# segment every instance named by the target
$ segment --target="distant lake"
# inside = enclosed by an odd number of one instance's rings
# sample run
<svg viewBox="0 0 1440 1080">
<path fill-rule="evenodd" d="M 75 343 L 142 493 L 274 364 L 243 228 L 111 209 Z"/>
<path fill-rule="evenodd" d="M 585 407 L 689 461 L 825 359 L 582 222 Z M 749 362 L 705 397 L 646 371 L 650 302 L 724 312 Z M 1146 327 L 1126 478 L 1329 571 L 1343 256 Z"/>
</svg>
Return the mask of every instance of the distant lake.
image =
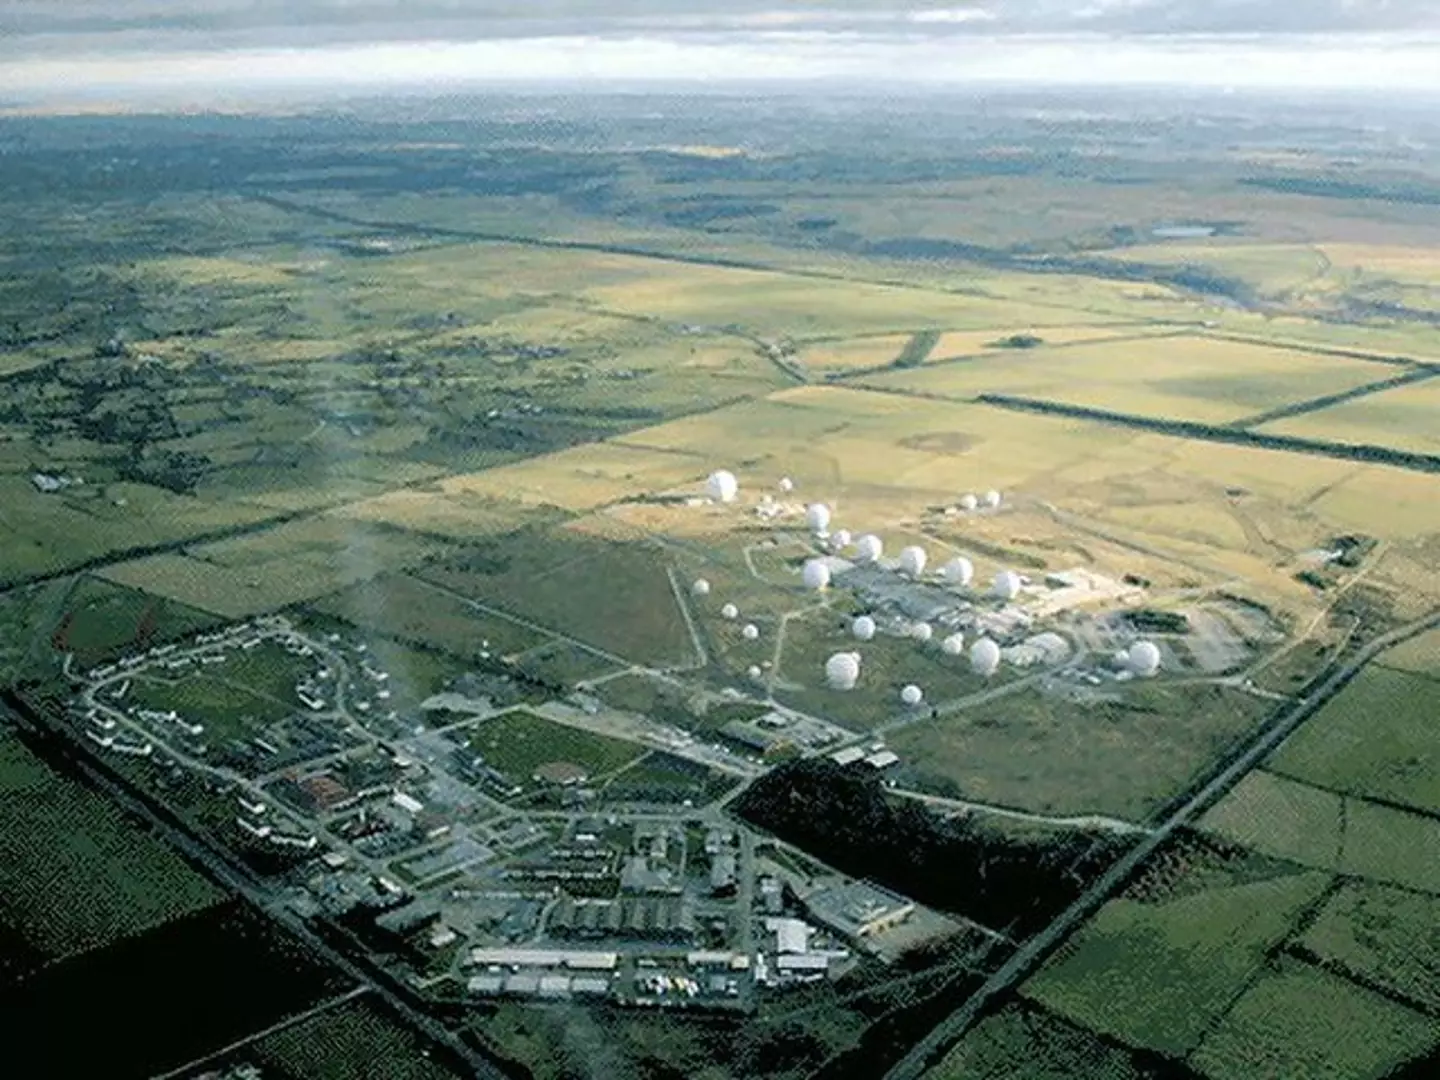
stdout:
<svg viewBox="0 0 1440 1080">
<path fill-rule="evenodd" d="M 1188 239 L 1203 238 L 1213 236 L 1217 231 L 1216 227 L 1203 225 L 1178 225 L 1159 227 L 1152 230 L 1152 236 L 1163 239 Z"/>
</svg>

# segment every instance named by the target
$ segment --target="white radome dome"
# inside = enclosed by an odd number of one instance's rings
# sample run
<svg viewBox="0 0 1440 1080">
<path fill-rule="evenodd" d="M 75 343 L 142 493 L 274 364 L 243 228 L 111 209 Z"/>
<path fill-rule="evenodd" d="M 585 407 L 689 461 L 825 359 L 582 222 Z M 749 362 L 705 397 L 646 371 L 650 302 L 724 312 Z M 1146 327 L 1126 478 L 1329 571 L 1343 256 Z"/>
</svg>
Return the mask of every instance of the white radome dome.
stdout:
<svg viewBox="0 0 1440 1080">
<path fill-rule="evenodd" d="M 960 498 L 959 502 L 960 508 L 964 511 L 968 512 L 976 510 L 979 504 L 977 497 L 973 494 L 967 493 Z"/>
<path fill-rule="evenodd" d="M 883 553 L 883 543 L 879 537 L 873 534 L 865 534 L 856 543 L 856 551 L 859 561 L 874 562 L 880 559 Z"/>
<path fill-rule="evenodd" d="M 900 553 L 899 562 L 901 570 L 911 577 L 919 577 L 924 571 L 927 561 L 927 555 L 923 548 L 914 545 L 903 548 Z"/>
<path fill-rule="evenodd" d="M 702 578 L 695 581 L 692 586 L 692 594 L 701 597 L 710 595 L 711 590 L 711 586 L 708 580 Z"/>
<path fill-rule="evenodd" d="M 941 649 L 946 655 L 953 656 L 958 656 L 962 654 L 964 650 L 965 640 L 963 633 L 955 633 L 944 638 L 941 644 Z"/>
<path fill-rule="evenodd" d="M 956 557 L 948 562 L 942 573 L 946 580 L 964 587 L 969 585 L 973 579 L 974 573 L 974 567 L 970 560 L 964 557 Z"/>
<path fill-rule="evenodd" d="M 859 641 L 871 641 L 876 635 L 876 622 L 869 616 L 861 615 L 854 620 L 851 628 L 853 636 Z"/>
<path fill-rule="evenodd" d="M 971 669 L 976 673 L 987 677 L 994 674 L 998 669 L 1001 657 L 1001 652 L 997 643 L 990 639 L 981 639 L 972 646 L 970 653 Z"/>
<path fill-rule="evenodd" d="M 742 636 L 745 640 L 752 641 L 759 639 L 759 628 L 754 624 L 746 624 L 742 629 Z"/>
<path fill-rule="evenodd" d="M 818 591 L 827 588 L 831 580 L 831 575 L 829 565 L 821 559 L 811 559 L 806 562 L 802 569 L 802 580 L 805 588 Z"/>
<path fill-rule="evenodd" d="M 928 622 L 918 622 L 911 627 L 911 636 L 916 640 L 922 643 L 928 643 L 933 638 L 933 628 Z"/>
<path fill-rule="evenodd" d="M 911 707 L 919 705 L 923 699 L 923 692 L 920 687 L 912 684 L 904 687 L 901 692 L 901 699 L 904 704 Z"/>
<path fill-rule="evenodd" d="M 832 688 L 843 690 L 853 689 L 858 680 L 860 669 L 860 654 L 853 652 L 832 654 L 825 666 L 825 673 L 827 681 Z"/>
<path fill-rule="evenodd" d="M 717 470 L 710 475 L 707 481 L 707 491 L 710 497 L 716 501 L 728 503 L 734 501 L 738 493 L 738 482 L 734 474 L 726 470 Z"/>
<path fill-rule="evenodd" d="M 739 610 L 733 603 L 728 603 L 721 608 L 721 614 L 724 619 L 731 620 L 738 618 Z"/>
</svg>

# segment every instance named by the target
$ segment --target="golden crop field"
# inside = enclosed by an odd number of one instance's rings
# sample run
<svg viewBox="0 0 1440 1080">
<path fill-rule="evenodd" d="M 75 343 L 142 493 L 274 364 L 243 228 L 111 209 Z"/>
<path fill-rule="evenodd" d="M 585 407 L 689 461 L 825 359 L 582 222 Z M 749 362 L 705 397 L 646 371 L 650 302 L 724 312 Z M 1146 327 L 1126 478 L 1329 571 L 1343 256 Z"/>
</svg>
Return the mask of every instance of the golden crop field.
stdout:
<svg viewBox="0 0 1440 1080">
<path fill-rule="evenodd" d="M 1356 444 L 1382 446 L 1412 452 L 1440 455 L 1440 377 L 1428 381 L 1383 391 L 1318 411 L 1273 422 L 1258 429 L 1270 433 Z"/>
<path fill-rule="evenodd" d="M 378 523 L 416 532 L 450 538 L 462 542 L 507 532 L 543 517 L 534 506 L 514 500 L 458 490 L 428 490 L 400 489 L 345 505 L 331 512 L 330 517 L 348 529 L 356 522 Z"/>
<path fill-rule="evenodd" d="M 901 353 L 909 339 L 907 335 L 897 334 L 855 338 L 836 342 L 813 343 L 802 348 L 799 355 L 801 362 L 807 371 L 819 374 L 841 373 L 884 366 L 894 361 Z"/>
<path fill-rule="evenodd" d="M 1275 407 L 1351 388 L 1393 376 L 1395 369 L 1359 360 L 1303 353 L 1200 336 L 1129 339 L 1053 348 L 1005 351 L 970 360 L 866 377 L 864 384 L 963 400 L 984 393 L 1002 393 L 1164 419 L 1226 424 Z"/>
<path fill-rule="evenodd" d="M 440 494 L 450 498 L 474 498 L 517 501 L 531 506 L 548 505 L 574 511 L 587 511 L 630 496 L 666 490 L 687 482 L 702 481 L 710 470 L 704 459 L 615 440 L 577 447 L 480 472 L 449 477 L 437 484 Z"/>
<path fill-rule="evenodd" d="M 1162 323 L 1100 322 L 1084 324 L 1008 328 L 1001 336 L 989 330 L 947 331 L 941 335 L 929 358 L 931 363 L 953 357 L 994 352 L 1009 354 L 1020 351 L 997 344 L 1004 338 L 1014 335 L 1031 335 L 1041 338 L 1045 345 L 1067 345 L 1140 336 L 1160 336 L 1176 333 L 1181 327 Z"/>
</svg>

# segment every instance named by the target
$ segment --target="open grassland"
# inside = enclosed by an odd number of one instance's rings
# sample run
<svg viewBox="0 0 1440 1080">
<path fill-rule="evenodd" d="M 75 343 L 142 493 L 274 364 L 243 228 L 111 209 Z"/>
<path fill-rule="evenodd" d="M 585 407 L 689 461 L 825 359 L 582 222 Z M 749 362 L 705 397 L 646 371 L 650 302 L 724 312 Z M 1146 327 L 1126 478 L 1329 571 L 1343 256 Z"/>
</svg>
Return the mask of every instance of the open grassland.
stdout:
<svg viewBox="0 0 1440 1080">
<path fill-rule="evenodd" d="M 972 295 L 851 280 L 812 278 L 771 271 L 690 265 L 669 265 L 634 258 L 621 271 L 630 275 L 627 281 L 585 288 L 580 295 L 609 311 L 633 313 L 703 325 L 740 326 L 758 335 L 795 337 L 847 335 L 927 329 L 995 329 L 1001 333 L 1015 327 L 1074 324 L 1077 311 L 1037 306 L 1022 299 Z"/>
<path fill-rule="evenodd" d="M 1130 686 L 1121 700 L 1082 705 L 1029 688 L 937 720 L 925 719 L 890 735 L 889 744 L 914 770 L 920 785 L 942 794 L 1056 815 L 1101 814 L 1142 822 L 1259 722 L 1268 709 L 1264 702 L 1213 686 Z"/>
<path fill-rule="evenodd" d="M 965 1036 L 941 1063 L 925 1074 L 926 1080 L 1127 1080 L 1141 1080 L 1153 1074 L 1138 1065 L 1129 1051 L 1030 1003 L 1016 1003 L 983 1020 Z"/>
<path fill-rule="evenodd" d="M 1436 719 L 1440 712 L 1440 680 L 1374 667 L 1363 672 L 1283 744 L 1269 760 L 1271 770 L 1338 792 L 1396 802 L 1440 814 L 1440 745 Z"/>
<path fill-rule="evenodd" d="M 1112 900 L 1021 988 L 1025 996 L 1083 1026 L 1133 1045 L 1182 1056 L 1194 1049 L 1211 1025 L 1227 1011 L 1235 995 L 1262 970 L 1268 952 L 1286 936 L 1295 920 L 1323 892 L 1327 880 L 1324 874 L 1304 873 L 1211 889 L 1154 903 L 1125 899 Z"/>
<path fill-rule="evenodd" d="M 136 651 L 212 628 L 222 620 L 206 612 L 136 590 L 119 586 L 99 577 L 87 576 L 63 582 L 64 596 L 54 596 L 42 628 L 49 634 L 48 644 L 54 653 L 72 652 L 78 665 L 89 666 L 130 651 Z"/>
<path fill-rule="evenodd" d="M 186 498 L 140 484 L 115 484 L 67 490 L 57 494 L 41 494 L 25 475 L 0 475 L 0 582 L 19 580 L 90 562 L 111 552 L 181 540 L 221 529 L 252 524 L 274 517 L 273 510 L 208 497 Z"/>
<path fill-rule="evenodd" d="M 294 710 L 294 706 L 251 690 L 243 684 L 221 675 L 192 675 L 170 683 L 146 679 L 136 679 L 128 698 L 135 706 L 158 711 L 174 710 L 185 720 L 204 724 L 207 743 L 223 746 L 233 740 L 246 741 L 261 736 L 272 723 L 282 720 Z"/>
<path fill-rule="evenodd" d="M 1317 868 L 1336 870 L 1341 862 L 1345 807 L 1342 796 L 1280 777 L 1259 769 L 1245 776 L 1233 791 L 1203 817 L 1201 828 L 1266 855 Z"/>
<path fill-rule="evenodd" d="M 799 358 L 806 372 L 819 375 L 833 375 L 888 366 L 901 354 L 910 338 L 906 334 L 854 338 L 846 340 L 818 342 L 806 346 L 799 352 Z"/>
<path fill-rule="evenodd" d="M 1274 407 L 1348 389 L 1393 376 L 1395 369 L 1354 359 L 1320 356 L 1199 336 L 1134 339 L 1007 351 L 950 364 L 931 364 L 921 369 L 867 377 L 864 384 L 962 400 L 984 393 L 1003 393 L 1164 419 L 1228 423 Z"/>
<path fill-rule="evenodd" d="M 537 524 L 563 516 L 557 511 L 548 511 L 522 502 L 465 490 L 465 478 L 457 477 L 423 489 L 400 489 L 352 503 L 335 510 L 331 519 L 345 522 L 376 523 L 421 534 L 459 541 L 506 533 L 527 524 Z"/>
<path fill-rule="evenodd" d="M 710 470 L 703 458 L 654 451 L 619 440 L 563 451 L 474 474 L 451 477 L 438 485 L 440 494 L 449 499 L 514 500 L 523 504 L 556 507 L 569 511 L 586 511 L 626 498 L 705 480 Z"/>
<path fill-rule="evenodd" d="M 1335 964 L 1374 985 L 1382 986 L 1439 1014 L 1440 1010 L 1440 897 L 1364 882 L 1348 882 L 1334 895 L 1300 939 L 1301 947 L 1323 964 Z"/>
<path fill-rule="evenodd" d="M 1377 662 L 1378 666 L 1421 675 L 1440 677 L 1440 629 L 1416 637 L 1386 652 Z"/>
<path fill-rule="evenodd" d="M 115 942 L 223 901 L 224 894 L 102 796 L 48 768 L 12 735 L 0 735 L 0 884 L 0 923 L 15 929 L 24 941 L 48 960 L 56 960 Z"/>
<path fill-rule="evenodd" d="M 1236 789 L 1202 819 L 1201 827 L 1257 851 L 1300 864 L 1433 893 L 1440 893 L 1440 819 L 1333 793 L 1259 771 L 1246 778 Z"/>
<path fill-rule="evenodd" d="M 1041 345 L 1058 346 L 1174 334 L 1183 331 L 1184 327 L 1160 323 L 1115 321 L 1091 325 L 1055 325 L 1007 328 L 1006 333 L 998 335 L 991 331 L 950 331 L 942 333 L 929 358 L 931 364 L 958 357 L 987 353 L 1008 354 L 1025 351 L 1008 344 L 1006 339 L 1021 337 L 1038 338 Z"/>
<path fill-rule="evenodd" d="M 484 758 L 486 764 L 500 771 L 517 784 L 528 786 L 537 767 L 550 762 L 567 762 L 581 767 L 595 781 L 641 758 L 647 750 L 635 744 L 555 723 L 528 711 L 516 710 L 478 722 L 466 729 L 469 749 Z"/>
<path fill-rule="evenodd" d="M 694 650 L 662 558 L 654 548 L 642 543 L 622 543 L 589 535 L 575 529 L 562 527 L 519 533 L 474 547 L 452 560 L 425 567 L 419 574 L 425 581 L 547 627 L 555 633 L 639 663 L 664 665 L 691 661 Z"/>
<path fill-rule="evenodd" d="M 372 1075 L 401 1080 L 456 1080 L 459 1075 L 432 1059 L 424 1040 L 380 1009 L 366 1002 L 354 1002 L 267 1036 L 247 1048 L 246 1055 L 282 1080 L 350 1080 L 356 1076 Z"/>
<path fill-rule="evenodd" d="M 1344 853 L 1341 870 L 1346 873 L 1440 895 L 1440 818 L 1415 814 L 1358 800 L 1347 802 Z"/>
<path fill-rule="evenodd" d="M 853 731 L 865 731 L 901 716 L 927 713 L 933 704 L 949 701 L 986 688 L 986 681 L 970 672 L 966 659 L 942 654 L 937 638 L 924 645 L 910 638 L 879 634 L 870 643 L 856 643 L 850 631 L 851 615 L 819 610 L 788 621 L 772 688 L 776 700 L 799 710 L 819 715 Z M 834 690 L 825 683 L 824 667 L 831 654 L 852 651 L 862 652 L 861 676 L 854 690 Z M 775 642 L 739 642 L 725 654 L 740 671 L 762 653 L 767 660 Z M 921 687 L 927 699 L 917 708 L 906 707 L 900 699 L 901 689 L 912 683 Z M 749 654 L 741 646 L 765 646 Z"/>
<path fill-rule="evenodd" d="M 1362 445 L 1371 445 L 1435 455 L 1440 453 L 1440 378 L 1433 378 L 1424 382 L 1386 390 L 1315 412 L 1276 421 L 1256 429 L 1263 432 Z"/>
<path fill-rule="evenodd" d="M 1289 960 L 1282 960 L 1276 970 L 1268 971 L 1249 987 L 1191 1057 L 1190 1064 L 1212 1080 L 1253 1080 L 1257 1077 L 1304 1077 L 1308 1080 L 1357 1080 L 1381 1077 L 1398 1065 L 1440 1044 L 1440 1026 L 1428 1018 L 1327 972 Z"/>
<path fill-rule="evenodd" d="M 468 658 L 487 650 L 496 656 L 519 654 L 548 642 L 548 637 L 505 618 L 480 611 L 472 604 L 405 574 L 389 574 L 317 600 L 310 606 L 319 613 L 338 618 L 371 634 L 387 635 Z"/>
<path fill-rule="evenodd" d="M 99 572 L 106 580 L 150 593 L 231 619 L 243 618 L 315 598 L 366 579 L 383 569 L 377 564 L 324 565 L 311 561 L 269 563 L 261 573 L 253 569 L 220 568 L 196 558 L 171 553 L 115 564 Z"/>
</svg>

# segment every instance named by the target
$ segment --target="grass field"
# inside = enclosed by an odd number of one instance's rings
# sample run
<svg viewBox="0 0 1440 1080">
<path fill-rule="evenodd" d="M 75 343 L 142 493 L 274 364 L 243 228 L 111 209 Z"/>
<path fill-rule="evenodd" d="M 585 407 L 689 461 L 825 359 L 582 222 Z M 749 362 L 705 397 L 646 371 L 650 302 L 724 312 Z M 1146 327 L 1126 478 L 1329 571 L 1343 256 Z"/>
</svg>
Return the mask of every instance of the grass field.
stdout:
<svg viewBox="0 0 1440 1080">
<path fill-rule="evenodd" d="M 121 587 L 99 578 L 89 576 L 77 579 L 62 598 L 56 596 L 50 610 L 55 623 L 50 628 L 49 646 L 55 653 L 72 652 L 81 666 L 92 665 L 120 654 L 213 628 L 220 620 L 207 613 L 135 590 Z"/>
<path fill-rule="evenodd" d="M 1256 699 L 1214 687 L 1169 687 L 1155 685 L 1132 688 L 1122 702 L 1084 706 L 1027 689 L 937 721 L 927 719 L 894 733 L 888 742 L 916 771 L 922 785 L 943 793 L 1049 814 L 1104 814 L 1141 822 L 1234 741 L 1253 728 L 1267 710 Z"/>
<path fill-rule="evenodd" d="M 184 539 L 218 529 L 255 523 L 274 517 L 273 511 L 229 500 L 178 496 L 147 485 L 117 483 L 82 487 L 55 494 L 42 494 L 33 487 L 27 476 L 0 474 L 0 582 L 15 581 L 81 564 L 114 551 Z M 107 498 L 99 496 L 103 485 Z"/>
<path fill-rule="evenodd" d="M 1335 963 L 1373 983 L 1382 985 L 1432 1010 L 1440 1013 L 1440 934 L 1440 897 L 1364 882 L 1347 882 L 1331 899 L 1299 940 L 1303 947 L 1324 962 Z"/>
<path fill-rule="evenodd" d="M 345 621 L 369 633 L 386 635 L 438 648 L 465 658 L 487 650 L 497 657 L 524 652 L 547 642 L 546 636 L 502 617 L 484 613 L 470 604 L 406 574 L 388 574 L 312 602 L 312 610 Z"/>
<path fill-rule="evenodd" d="M 1323 410 L 1273 422 L 1256 429 L 1268 433 L 1365 445 L 1374 445 L 1425 454 L 1440 455 L 1440 432 L 1434 418 L 1440 413 L 1440 380 L 1432 379 L 1426 382 L 1388 390 L 1332 406 Z"/>
<path fill-rule="evenodd" d="M 1204 816 L 1199 824 L 1203 829 L 1257 851 L 1308 866 L 1332 870 L 1338 868 L 1342 855 L 1345 802 L 1342 796 L 1292 781 L 1257 769 L 1244 777 L 1234 790 Z"/>
<path fill-rule="evenodd" d="M 1352 799 L 1347 805 L 1344 856 L 1341 868 L 1343 872 L 1440 896 L 1440 818 L 1424 816 Z"/>
<path fill-rule="evenodd" d="M 641 757 L 646 751 L 640 746 L 558 724 L 526 711 L 516 710 L 482 721 L 466 729 L 471 750 L 483 756 L 486 764 L 500 771 L 519 785 L 528 786 L 537 766 L 550 762 L 568 762 L 583 767 L 593 780 L 597 780 Z"/>
<path fill-rule="evenodd" d="M 1386 652 L 1377 662 L 1377 666 L 1416 674 L 1440 677 L 1440 629 L 1416 637 Z"/>
<path fill-rule="evenodd" d="M 456 1080 L 459 1075 L 430 1058 L 426 1042 L 378 1008 L 362 1001 L 351 1003 L 268 1036 L 248 1047 L 245 1055 L 275 1073 L 282 1080 L 345 1080 L 371 1076 L 397 1080 Z"/>
<path fill-rule="evenodd" d="M 233 739 L 244 741 L 260 736 L 269 725 L 283 719 L 295 709 L 291 706 L 253 691 L 242 684 L 222 675 L 194 674 L 169 684 L 147 679 L 136 679 L 127 700 L 135 706 L 159 711 L 174 710 L 185 720 L 203 723 L 207 742 L 221 746 Z"/>
<path fill-rule="evenodd" d="M 800 351 L 799 358 L 806 371 L 818 375 L 831 375 L 887 366 L 899 356 L 909 340 L 908 335 L 896 334 L 854 338 L 840 341 L 817 342 L 806 346 Z"/>
<path fill-rule="evenodd" d="M 1030 1003 L 1016 1003 L 984 1019 L 966 1035 L 941 1063 L 925 1074 L 927 1080 L 1127 1080 L 1141 1080 L 1154 1074 L 1141 1070 L 1127 1050 Z"/>
<path fill-rule="evenodd" d="M 602 801 L 612 803 L 638 802 L 677 805 L 688 801 L 697 807 L 718 798 L 734 786 L 736 781 L 688 760 L 657 751 L 646 756 L 617 774 L 598 793 Z"/>
<path fill-rule="evenodd" d="M 997 334 L 993 331 L 952 331 L 943 333 L 927 361 L 932 364 L 957 357 L 986 353 L 1010 354 L 1025 351 L 1003 344 L 1005 339 L 1018 335 L 1036 337 L 1045 346 L 1070 345 L 1135 337 L 1173 334 L 1180 328 L 1163 324 L 1114 322 L 1095 325 L 1052 326 L 1008 328 L 1004 334 Z"/>
<path fill-rule="evenodd" d="M 657 665 L 683 663 L 693 658 L 694 650 L 660 553 L 649 545 L 613 541 L 564 527 L 512 535 L 474 548 L 449 562 L 429 565 L 418 572 L 424 580 L 545 626 L 550 630 L 636 662 Z"/>
<path fill-rule="evenodd" d="M 1160 418 L 1225 424 L 1282 405 L 1348 389 L 1394 375 L 1394 368 L 1353 359 L 1322 356 L 1198 336 L 1133 339 L 1007 351 L 950 365 L 928 365 L 920 370 L 867 377 L 865 384 L 962 400 L 987 392 L 1010 394 Z"/>
<path fill-rule="evenodd" d="M 899 698 L 901 689 L 912 682 L 921 687 L 927 697 L 919 712 L 927 711 L 931 704 L 948 701 L 982 689 L 986 682 L 972 673 L 964 658 L 943 655 L 936 639 L 924 646 L 912 639 L 880 634 L 861 647 L 850 633 L 851 616 L 842 612 L 814 611 L 788 622 L 773 689 L 776 700 L 802 711 L 819 715 L 853 731 L 867 731 L 908 711 Z M 836 652 L 860 650 L 863 658 L 859 682 L 853 690 L 838 691 L 827 686 L 823 672 L 828 658 Z M 752 657 L 738 651 L 733 655 L 736 666 L 758 661 L 760 651 L 768 659 L 774 640 L 753 643 L 764 647 Z"/>
<path fill-rule="evenodd" d="M 226 895 L 99 794 L 51 770 L 10 735 L 0 734 L 0 917 L 0 922 L 16 929 L 24 941 L 48 959 L 59 959 L 102 947 L 223 901 Z"/>
<path fill-rule="evenodd" d="M 1436 717 L 1440 712 L 1440 681 L 1373 666 L 1363 672 L 1283 744 L 1269 760 L 1270 769 L 1338 792 L 1379 798 L 1440 813 L 1440 741 L 1436 735 Z"/>
<path fill-rule="evenodd" d="M 1284 938 L 1303 909 L 1323 893 L 1327 880 L 1324 874 L 1301 873 L 1251 883 L 1214 888 L 1154 904 L 1125 899 L 1111 901 L 1021 988 L 1024 995 L 1079 1024 L 1134 1045 L 1182 1056 L 1193 1049 L 1213 1022 L 1226 1012 L 1233 998 L 1263 967 L 1268 950 Z"/>
<path fill-rule="evenodd" d="M 1440 1043 L 1440 1029 L 1432 1019 L 1406 1009 L 1381 996 L 1315 968 L 1286 960 L 1249 987 L 1191 1057 L 1190 1064 L 1212 1080 L 1253 1080 L 1257 1077 L 1303 1077 L 1307 1080 L 1353 1080 L 1384 1076 L 1388 1070 Z"/>
</svg>

